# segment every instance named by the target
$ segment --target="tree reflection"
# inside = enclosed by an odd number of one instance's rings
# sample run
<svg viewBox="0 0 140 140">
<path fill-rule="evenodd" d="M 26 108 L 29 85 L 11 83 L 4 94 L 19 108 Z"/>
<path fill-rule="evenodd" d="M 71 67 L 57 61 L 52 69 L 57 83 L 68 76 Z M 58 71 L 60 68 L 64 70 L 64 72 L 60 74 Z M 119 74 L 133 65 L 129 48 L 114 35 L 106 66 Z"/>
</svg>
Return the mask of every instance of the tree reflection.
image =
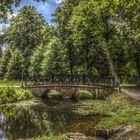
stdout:
<svg viewBox="0 0 140 140">
<path fill-rule="evenodd" d="M 74 129 L 72 128 L 67 126 L 71 124 L 72 121 L 76 126 L 76 124 L 78 120 L 80 124 L 84 119 L 88 119 L 77 115 L 70 112 L 56 111 L 47 110 L 46 108 L 42 108 L 34 107 L 34 108 L 26 106 L 24 107 L 20 107 L 14 106 L 12 107 L 1 107 L 0 110 L 0 127 L 3 133 L 0 135 L 3 135 L 5 137 L 7 136 L 9 140 L 22 139 L 24 139 L 34 137 L 42 136 L 46 135 L 47 136 L 54 135 L 71 131 Z M 78 129 L 80 128 L 76 127 L 74 128 L 78 128 Z"/>
</svg>

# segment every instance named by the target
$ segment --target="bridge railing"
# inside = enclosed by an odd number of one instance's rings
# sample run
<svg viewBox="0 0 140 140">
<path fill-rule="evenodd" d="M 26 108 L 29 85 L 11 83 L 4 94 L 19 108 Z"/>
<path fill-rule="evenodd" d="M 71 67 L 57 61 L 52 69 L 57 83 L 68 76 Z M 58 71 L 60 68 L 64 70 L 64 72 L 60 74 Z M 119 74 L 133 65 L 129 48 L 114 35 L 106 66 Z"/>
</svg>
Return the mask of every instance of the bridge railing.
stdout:
<svg viewBox="0 0 140 140">
<path fill-rule="evenodd" d="M 25 81 L 25 86 L 42 85 L 56 84 L 71 85 L 90 85 L 101 86 L 114 87 L 114 78 L 110 77 L 103 77 L 88 75 L 82 74 L 84 75 L 52 75 L 54 74 L 40 77 L 28 77 Z"/>
</svg>

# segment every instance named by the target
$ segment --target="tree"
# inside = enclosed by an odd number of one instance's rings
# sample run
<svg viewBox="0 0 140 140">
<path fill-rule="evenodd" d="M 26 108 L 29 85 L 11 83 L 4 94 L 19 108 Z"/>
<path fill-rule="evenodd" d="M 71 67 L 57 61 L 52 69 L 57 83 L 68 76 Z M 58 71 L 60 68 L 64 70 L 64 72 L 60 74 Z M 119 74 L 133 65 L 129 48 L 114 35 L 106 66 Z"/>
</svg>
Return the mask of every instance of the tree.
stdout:
<svg viewBox="0 0 140 140">
<path fill-rule="evenodd" d="M 56 35 L 56 28 L 55 27 L 51 25 L 45 24 L 41 30 L 42 35 L 41 44 L 42 45 L 46 46 L 47 44 L 48 46 L 49 42 L 53 37 L 54 36 Z"/>
<path fill-rule="evenodd" d="M 9 62 L 8 64 L 7 71 L 6 75 L 5 76 L 7 79 L 14 80 L 12 79 L 17 80 L 21 80 L 22 79 L 23 71 L 23 58 L 21 53 L 17 48 L 12 55 L 12 57 Z"/>
<path fill-rule="evenodd" d="M 129 55 L 129 59 L 128 60 L 132 63 L 135 68 L 137 72 L 138 78 L 138 86 L 140 86 L 140 31 L 140 18 L 139 14 L 140 6 L 139 8 L 140 1 L 138 0 L 132 0 L 128 1 L 125 1 L 125 3 L 121 3 L 122 7 L 123 10 L 121 10 L 119 20 L 119 28 L 122 33 L 123 38 L 127 44 L 127 48 L 126 48 Z"/>
<path fill-rule="evenodd" d="M 76 59 L 75 53 L 75 49 L 73 45 L 72 39 L 70 38 L 71 32 L 68 27 L 68 23 L 72 14 L 73 9 L 77 4 L 78 6 L 78 4 L 80 0 L 66 0 L 62 1 L 61 5 L 58 7 L 53 16 L 54 16 L 54 21 L 57 26 L 57 35 L 58 37 L 62 43 L 66 48 L 67 57 L 68 59 L 67 58 L 69 65 L 69 70 L 72 75 L 74 72 L 75 59 Z"/>
<path fill-rule="evenodd" d="M 68 68 L 67 70 L 68 66 L 66 56 L 66 52 L 65 48 L 58 38 L 54 37 L 53 37 L 50 42 L 45 53 L 44 54 L 44 59 L 42 63 L 42 75 L 46 75 L 52 73 L 59 74 L 64 73 L 68 73 Z"/>
<path fill-rule="evenodd" d="M 7 15 L 6 16 L 7 12 L 12 12 L 12 6 L 15 5 L 16 7 L 19 6 L 19 5 L 21 1 L 22 0 L 9 0 L 5 1 L 7 0 L 4 0 L 0 1 L 0 17 L 6 17 Z M 47 0 L 33 0 L 35 1 L 39 1 L 37 2 L 41 1 L 45 2 Z"/>
<path fill-rule="evenodd" d="M 44 58 L 44 54 L 43 56 L 45 49 L 46 51 L 46 46 L 42 45 L 41 45 L 37 47 L 34 52 L 30 59 L 30 60 L 29 75 L 34 76 L 40 76 L 41 74 L 42 69 L 41 65 Z"/>
<path fill-rule="evenodd" d="M 110 70 L 111 75 L 115 78 L 116 83 L 119 83 L 118 76 L 116 72 L 115 65 L 113 60 L 113 56 L 111 54 L 112 47 L 118 45 L 115 40 L 117 35 L 116 26 L 113 21 L 115 16 L 117 15 L 117 11 L 118 5 L 116 0 L 111 1 L 103 0 L 89 0 L 88 2 L 85 0 L 81 0 L 79 4 L 74 8 L 73 13 L 69 22 L 70 23 L 70 27 L 73 33 L 72 37 L 75 43 L 76 42 L 82 42 L 83 47 L 85 54 L 85 67 L 89 68 L 88 67 L 89 59 L 88 57 L 90 52 L 91 45 L 93 41 L 91 40 L 94 40 L 94 47 L 99 46 L 103 51 L 108 61 L 108 65 Z M 112 42 L 116 43 L 114 44 L 116 45 L 112 45 Z"/>
<path fill-rule="evenodd" d="M 8 47 L 4 52 L 0 60 L 0 77 L 3 78 L 4 78 L 5 74 L 7 73 L 8 67 L 7 67 L 9 62 L 12 55 L 12 52 L 10 48 Z"/>
<path fill-rule="evenodd" d="M 47 25 L 44 25 L 41 31 L 42 32 L 42 36 L 41 45 L 40 45 L 35 48 L 33 53 L 30 59 L 29 74 L 29 75 L 34 76 L 40 76 L 42 71 L 42 67 L 41 65 L 44 58 L 44 52 L 48 49 L 47 47 L 50 41 L 55 34 L 54 27 L 51 26 L 51 25 L 45 24 Z"/>
<path fill-rule="evenodd" d="M 28 75 L 29 60 L 32 53 L 36 46 L 40 45 L 41 44 L 42 36 L 41 30 L 44 24 L 44 20 L 42 16 L 38 13 L 36 11 L 34 7 L 30 6 L 26 6 L 22 8 L 19 13 L 13 20 L 11 25 L 8 29 L 7 33 L 6 34 L 6 43 L 11 47 L 14 49 L 18 48 L 21 52 L 23 54 L 24 62 L 25 71 L 25 75 Z"/>
<path fill-rule="evenodd" d="M 0 46 L 0 59 L 2 56 L 2 48 Z"/>
</svg>

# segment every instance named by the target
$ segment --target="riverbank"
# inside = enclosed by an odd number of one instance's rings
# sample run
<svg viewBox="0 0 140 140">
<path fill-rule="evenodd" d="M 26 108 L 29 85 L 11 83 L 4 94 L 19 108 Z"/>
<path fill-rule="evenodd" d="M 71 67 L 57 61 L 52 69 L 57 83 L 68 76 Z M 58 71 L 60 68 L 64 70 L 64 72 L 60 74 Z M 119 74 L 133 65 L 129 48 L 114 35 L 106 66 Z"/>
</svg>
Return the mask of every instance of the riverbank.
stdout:
<svg viewBox="0 0 140 140">
<path fill-rule="evenodd" d="M 133 140 L 139 140 L 140 138 L 140 104 L 137 100 L 133 100 L 127 96 L 120 93 L 115 93 L 113 94 L 105 99 L 106 100 L 97 100 L 81 101 L 80 104 L 84 106 L 81 108 L 77 108 L 76 112 L 79 114 L 84 115 L 102 115 L 105 117 L 102 117 L 100 122 L 97 124 L 96 129 L 96 135 L 105 137 L 112 140 L 127 140 L 130 138 Z"/>
</svg>

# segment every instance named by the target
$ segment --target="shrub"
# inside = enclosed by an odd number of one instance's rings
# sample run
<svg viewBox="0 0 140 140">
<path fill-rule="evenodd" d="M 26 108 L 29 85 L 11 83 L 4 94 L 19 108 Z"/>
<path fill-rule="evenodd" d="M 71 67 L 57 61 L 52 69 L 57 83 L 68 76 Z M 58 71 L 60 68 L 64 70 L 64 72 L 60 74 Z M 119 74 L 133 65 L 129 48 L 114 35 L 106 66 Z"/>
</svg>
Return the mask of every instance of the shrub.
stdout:
<svg viewBox="0 0 140 140">
<path fill-rule="evenodd" d="M 17 89 L 16 92 L 18 100 L 20 100 L 31 99 L 33 96 L 30 90 L 21 89 Z"/>
<path fill-rule="evenodd" d="M 0 103 L 9 103 L 21 100 L 29 99 L 32 98 L 32 94 L 31 91 L 22 89 L 15 89 L 11 87 L 7 87 L 0 90 Z"/>
<path fill-rule="evenodd" d="M 80 91 L 75 92 L 73 96 L 74 99 L 77 100 L 90 99 L 92 99 L 92 94 L 88 91 L 82 90 L 78 90 Z"/>
<path fill-rule="evenodd" d="M 61 100 L 62 98 L 62 94 L 60 92 L 53 90 L 49 90 L 51 91 L 47 92 L 47 96 L 49 100 Z"/>
<path fill-rule="evenodd" d="M 3 88 L 0 92 L 0 102 L 3 103 L 10 102 L 14 102 L 16 99 L 16 93 L 14 89 L 7 87 L 9 88 Z"/>
</svg>

